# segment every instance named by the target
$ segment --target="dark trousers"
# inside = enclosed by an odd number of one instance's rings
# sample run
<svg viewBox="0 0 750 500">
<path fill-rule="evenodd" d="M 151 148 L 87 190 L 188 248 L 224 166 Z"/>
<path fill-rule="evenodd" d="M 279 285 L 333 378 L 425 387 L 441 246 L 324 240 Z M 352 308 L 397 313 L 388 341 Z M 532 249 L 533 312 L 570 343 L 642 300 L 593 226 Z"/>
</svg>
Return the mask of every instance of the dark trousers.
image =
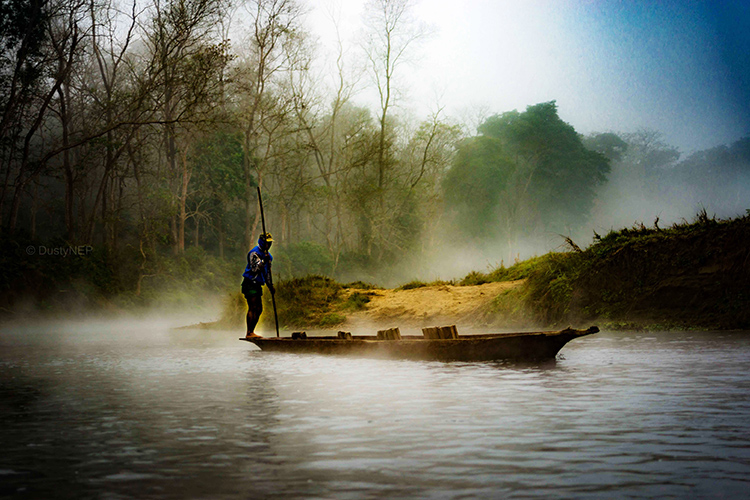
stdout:
<svg viewBox="0 0 750 500">
<path fill-rule="evenodd" d="M 248 310 L 246 319 L 247 327 L 247 332 L 254 332 L 254 330 L 257 325 L 263 309 L 262 300 L 262 287 L 244 277 L 242 285 L 242 292 L 245 297 L 248 304 Z"/>
</svg>

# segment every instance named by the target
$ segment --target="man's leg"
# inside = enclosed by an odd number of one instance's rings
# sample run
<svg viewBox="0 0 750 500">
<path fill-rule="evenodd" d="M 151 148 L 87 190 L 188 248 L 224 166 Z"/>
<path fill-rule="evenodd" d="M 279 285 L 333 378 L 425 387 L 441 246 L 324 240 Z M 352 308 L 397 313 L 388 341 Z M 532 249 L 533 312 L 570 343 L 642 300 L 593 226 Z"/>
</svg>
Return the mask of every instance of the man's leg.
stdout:
<svg viewBox="0 0 750 500">
<path fill-rule="evenodd" d="M 262 298 L 260 294 L 251 294 L 246 297 L 248 304 L 248 310 L 246 319 L 247 327 L 247 332 L 246 336 L 251 337 L 257 337 L 260 336 L 254 333 L 255 326 L 256 327 L 262 312 Z"/>
</svg>

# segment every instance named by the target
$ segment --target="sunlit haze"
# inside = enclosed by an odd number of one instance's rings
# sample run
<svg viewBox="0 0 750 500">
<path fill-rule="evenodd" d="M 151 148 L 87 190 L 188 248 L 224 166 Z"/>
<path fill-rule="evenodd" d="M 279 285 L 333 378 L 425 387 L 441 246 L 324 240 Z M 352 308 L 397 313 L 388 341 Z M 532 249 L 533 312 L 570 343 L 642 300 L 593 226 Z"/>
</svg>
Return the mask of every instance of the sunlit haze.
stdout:
<svg viewBox="0 0 750 500">
<path fill-rule="evenodd" d="M 746 56 L 750 51 L 750 6 L 744 2 L 733 2 L 537 1 L 510 1 L 468 0 L 459 4 L 448 0 L 423 0 L 415 6 L 414 15 L 432 30 L 404 71 L 404 86 L 413 112 L 422 117 L 438 104 L 446 106 L 446 113 L 457 116 L 484 108 L 490 115 L 556 99 L 561 117 L 582 133 L 606 131 L 629 132 L 645 127 L 663 132 L 667 141 L 685 153 L 731 142 L 750 133 L 750 65 Z M 309 27 L 318 36 L 321 49 L 333 52 L 337 40 L 332 18 L 340 18 L 339 29 L 354 65 L 360 54 L 356 48 L 364 1 L 337 2 L 310 0 Z M 365 91 L 356 97 L 360 100 L 375 99 Z"/>
</svg>

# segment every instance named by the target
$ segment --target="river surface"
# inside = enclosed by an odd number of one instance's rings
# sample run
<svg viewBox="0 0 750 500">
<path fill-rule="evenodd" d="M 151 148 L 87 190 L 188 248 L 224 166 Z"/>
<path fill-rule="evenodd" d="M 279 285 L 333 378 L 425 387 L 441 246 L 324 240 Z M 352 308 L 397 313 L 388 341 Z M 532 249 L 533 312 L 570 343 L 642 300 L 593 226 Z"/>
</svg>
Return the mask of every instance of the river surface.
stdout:
<svg viewBox="0 0 750 500">
<path fill-rule="evenodd" d="M 562 350 L 556 361 L 542 364 L 456 363 L 375 360 L 263 353 L 231 332 L 174 331 L 144 323 L 82 323 L 70 326 L 5 328 L 0 333 L 0 496 L 19 498 L 193 498 L 197 499 L 296 498 L 344 499 L 561 498 L 747 498 L 750 491 L 750 332 L 602 333 L 573 341 Z"/>
</svg>

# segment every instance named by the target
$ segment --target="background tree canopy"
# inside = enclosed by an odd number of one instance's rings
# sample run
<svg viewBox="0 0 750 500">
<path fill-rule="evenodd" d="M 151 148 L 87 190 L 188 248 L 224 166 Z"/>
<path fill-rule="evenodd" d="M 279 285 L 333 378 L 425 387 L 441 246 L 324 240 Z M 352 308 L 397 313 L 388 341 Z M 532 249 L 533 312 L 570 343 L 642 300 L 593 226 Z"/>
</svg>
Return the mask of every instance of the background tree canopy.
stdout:
<svg viewBox="0 0 750 500">
<path fill-rule="evenodd" d="M 605 182 L 610 168 L 610 160 L 603 154 L 586 148 L 575 128 L 559 119 L 556 103 L 552 101 L 527 107 L 525 112 L 514 111 L 492 116 L 477 128 L 480 135 L 463 140 L 458 146 L 456 158 L 443 183 L 447 207 L 454 209 L 457 226 L 467 235 L 475 239 L 487 239 L 488 235 L 514 242 L 522 231 L 526 235 L 545 232 L 568 233 L 579 228 L 587 219 L 595 200 L 597 187 Z"/>
<path fill-rule="evenodd" d="M 342 280 L 398 284 L 414 279 L 452 278 L 484 266 L 542 253 L 561 245 L 560 233 L 580 240 L 602 231 L 660 217 L 665 224 L 691 216 L 702 207 L 725 217 L 745 212 L 750 194 L 750 158 L 748 140 L 690 154 L 686 160 L 655 131 L 607 132 L 583 137 L 560 118 L 554 100 L 480 119 L 476 134 L 467 132 L 468 125 L 447 115 L 438 103 L 427 116 L 414 116 L 400 77 L 406 63 L 416 55 L 425 33 L 408 0 L 375 0 L 366 3 L 365 44 L 349 55 L 341 43 L 327 61 L 306 30 L 304 5 L 295 0 L 157 0 L 143 5 L 133 0 L 83 2 L 76 0 L 18 0 L 0 2 L 0 242 L 2 253 L 0 295 L 12 298 L 51 281 L 62 290 L 75 281 L 108 296 L 127 296 L 133 303 L 157 296 L 162 288 L 184 291 L 236 286 L 247 253 L 261 230 L 256 186 L 262 187 L 267 227 L 275 235 L 276 271 L 284 278 L 306 273 L 323 273 Z M 22 249 L 41 244 L 92 246 L 94 256 L 81 266 L 29 257 Z M 368 106 L 359 93 L 366 87 L 379 98 Z M 446 259 L 447 251 L 461 250 L 462 259 Z"/>
</svg>

